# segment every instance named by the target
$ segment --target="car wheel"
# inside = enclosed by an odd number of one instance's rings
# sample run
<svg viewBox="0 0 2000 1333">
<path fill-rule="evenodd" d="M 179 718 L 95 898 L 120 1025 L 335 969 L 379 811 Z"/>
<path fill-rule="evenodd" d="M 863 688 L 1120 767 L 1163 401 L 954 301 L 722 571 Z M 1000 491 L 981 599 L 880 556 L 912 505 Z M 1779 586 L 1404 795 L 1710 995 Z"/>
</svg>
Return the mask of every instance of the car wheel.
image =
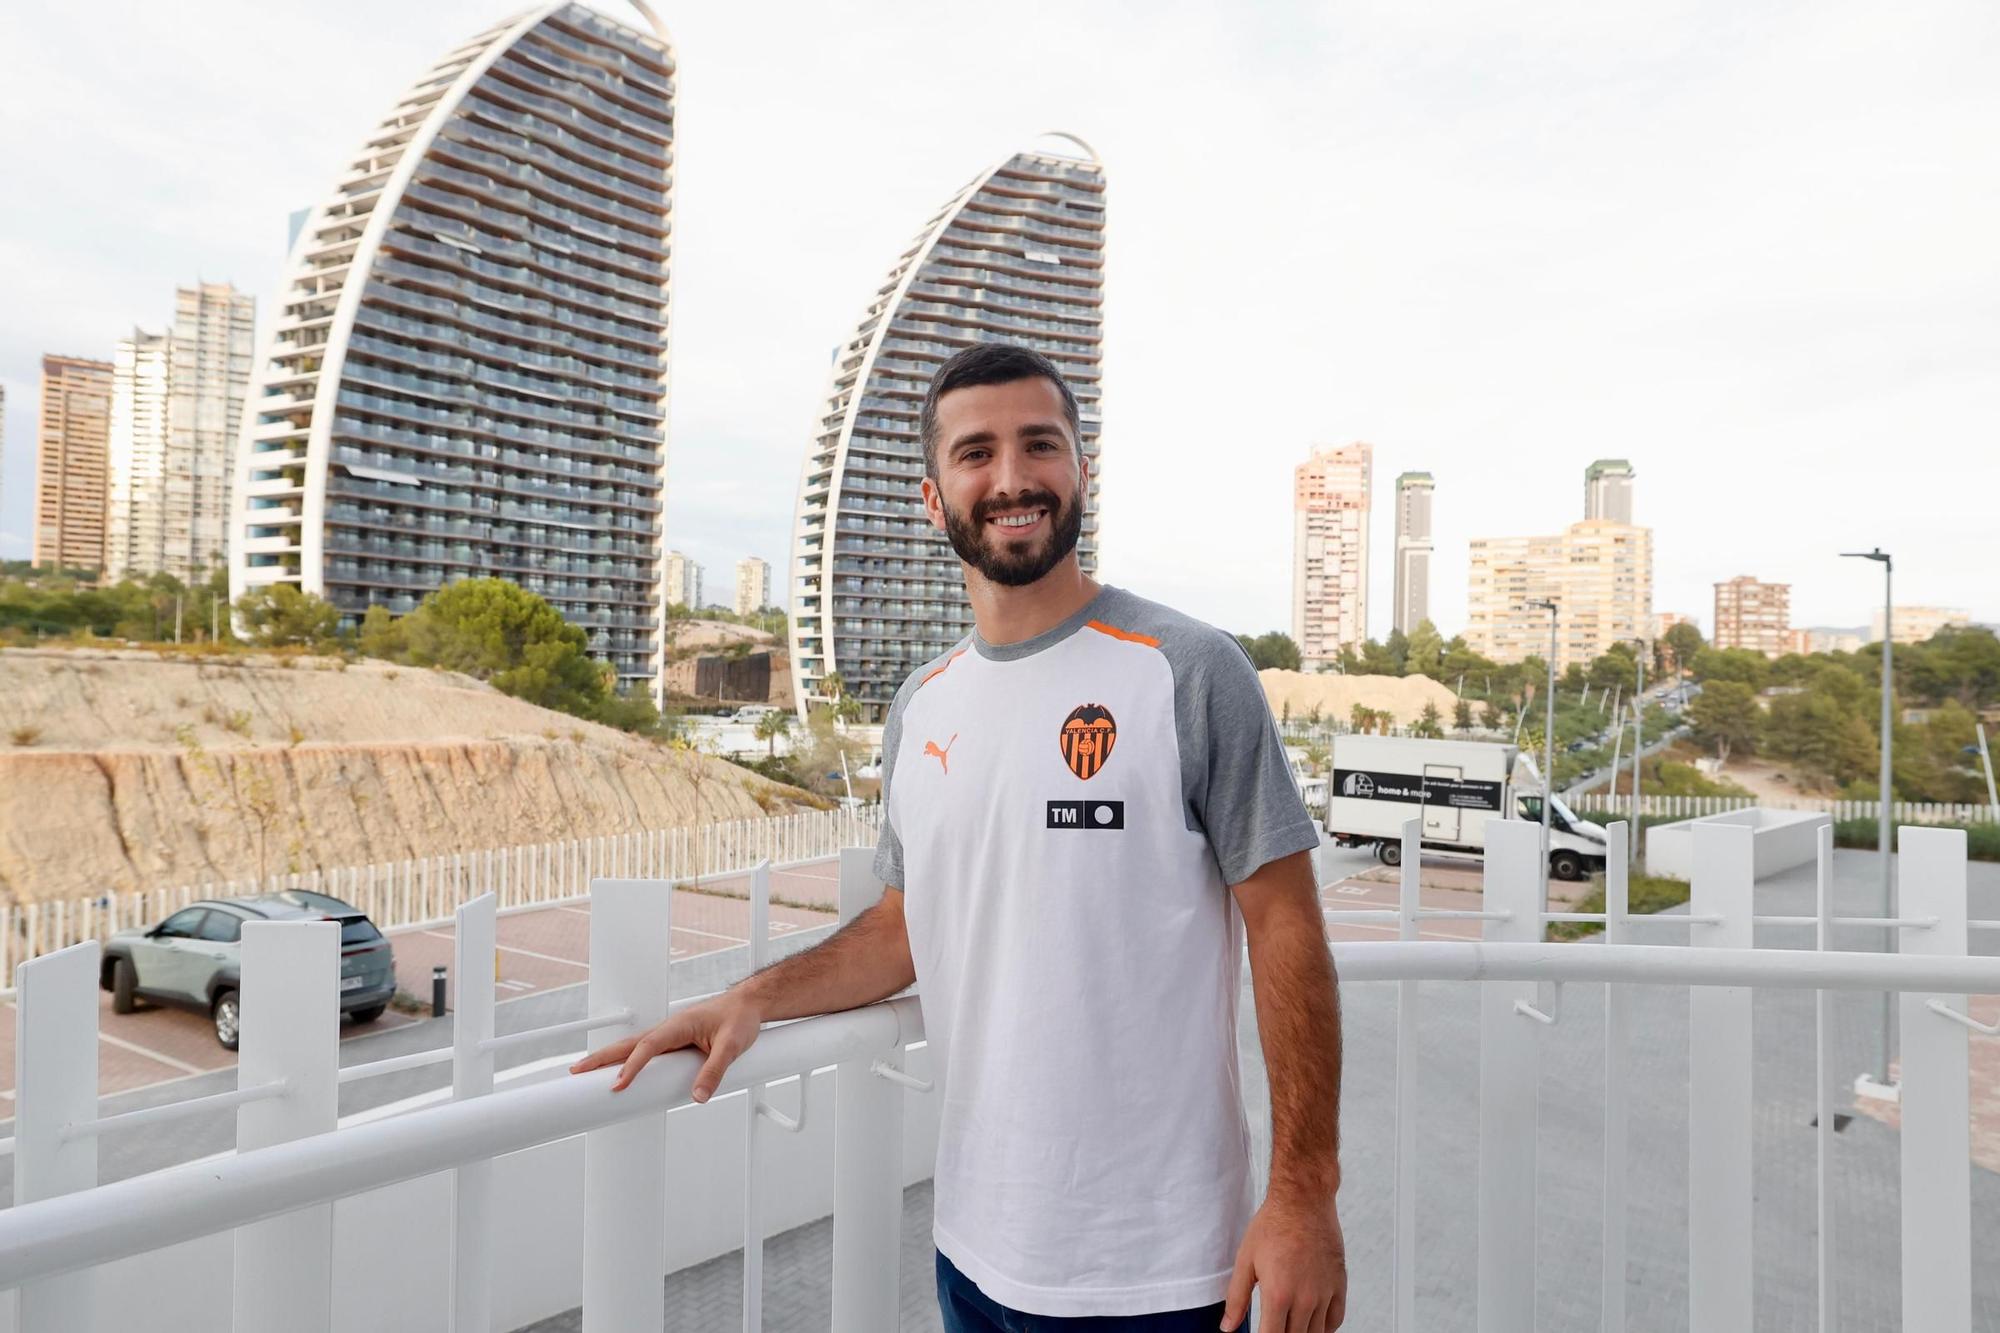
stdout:
<svg viewBox="0 0 2000 1333">
<path fill-rule="evenodd" d="M 1377 851 L 1378 857 L 1383 864 L 1390 866 L 1399 866 L 1401 862 L 1403 853 L 1400 841 L 1384 840 L 1377 843 Z"/>
<path fill-rule="evenodd" d="M 222 992 L 216 999 L 213 1008 L 213 1021 L 217 1040 L 225 1049 L 235 1051 L 238 1047 L 240 1032 L 240 1010 L 238 992 L 231 990 Z"/>
<path fill-rule="evenodd" d="M 112 1009 L 115 1014 L 130 1014 L 138 1008 L 136 993 L 136 970 L 129 959 L 119 958 L 112 962 Z"/>
<path fill-rule="evenodd" d="M 350 1012 L 352 1019 L 358 1024 L 365 1024 L 372 1023 L 379 1019 L 387 1009 L 386 1004 L 377 1004 L 369 1006 L 359 1007 Z"/>
<path fill-rule="evenodd" d="M 1551 872 L 1555 878 L 1568 881 L 1581 880 L 1586 876 L 1583 860 L 1572 851 L 1558 851 L 1551 856 Z"/>
</svg>

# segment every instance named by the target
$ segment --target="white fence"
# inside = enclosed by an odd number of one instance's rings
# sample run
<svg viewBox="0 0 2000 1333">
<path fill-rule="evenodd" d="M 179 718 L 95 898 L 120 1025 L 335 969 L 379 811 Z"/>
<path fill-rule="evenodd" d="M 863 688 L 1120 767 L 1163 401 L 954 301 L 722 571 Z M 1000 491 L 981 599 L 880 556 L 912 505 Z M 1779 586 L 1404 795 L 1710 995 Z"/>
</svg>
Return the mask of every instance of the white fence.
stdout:
<svg viewBox="0 0 2000 1333">
<path fill-rule="evenodd" d="M 1855 819 L 1878 820 L 1880 802 L 1806 797 L 1695 797 L 1642 794 L 1640 815 L 1687 819 L 1753 808 L 1810 811 L 1829 813 L 1836 822 Z M 1892 802 L 1891 819 L 1895 824 L 1932 825 L 2000 822 L 2000 807 L 1983 804 L 1955 803 Z M 1564 797 L 1567 803 L 1579 813 L 1631 814 L 1632 799 L 1629 794 L 1615 796 L 1599 791 Z"/>
<path fill-rule="evenodd" d="M 97 944 L 88 942 L 24 965 L 17 1017 L 21 1066 L 15 1140 L 17 1207 L 0 1214 L 0 1289 L 17 1288 L 20 1333 L 145 1326 L 253 1329 L 490 1329 L 494 1288 L 522 1280 L 502 1262 L 516 1233 L 577 1238 L 561 1290 L 579 1295 L 585 1329 L 660 1328 L 671 1219 L 716 1210 L 721 1189 L 705 1159 L 669 1157 L 668 1111 L 686 1105 L 700 1055 L 669 1054 L 623 1094 L 609 1093 L 612 1070 L 495 1093 L 495 1053 L 520 1040 L 574 1032 L 590 1047 L 638 1029 L 663 1011 L 671 901 L 663 882 L 600 880 L 592 885 L 590 1018 L 496 1038 L 490 992 L 464 991 L 452 1050 L 338 1070 L 334 978 L 338 936 L 326 923 L 274 923 L 246 929 L 243 1051 L 237 1092 L 107 1118 L 96 1110 Z M 1565 983 L 1605 983 L 1602 1330 L 1625 1329 L 1629 1057 L 1638 1042 L 1627 1008 L 1633 984 L 1690 987 L 1687 1297 L 1692 1329 L 1753 1328 L 1751 998 L 1758 987 L 1818 990 L 1819 1328 L 1835 1327 L 1835 1084 L 1842 1073 L 1827 1058 L 1828 991 L 1896 991 L 1901 1025 L 1901 1326 L 1916 1331 L 1972 1328 L 1968 1030 L 2000 1032 L 1967 1017 L 1965 993 L 2000 994 L 2000 958 L 1970 956 L 1968 934 L 2000 923 L 1968 920 L 1965 835 L 1949 829 L 1906 829 L 1900 919 L 1833 916 L 1830 831 L 1821 832 L 1817 915 L 1755 916 L 1749 828 L 1708 824 L 1697 830 L 1690 912 L 1659 917 L 1628 914 L 1624 824 L 1612 824 L 1605 914 L 1546 913 L 1536 825 L 1507 820 L 1492 825 L 1481 910 L 1423 909 L 1418 884 L 1420 821 L 1409 821 L 1398 907 L 1327 915 L 1396 924 L 1401 939 L 1332 946 L 1344 984 L 1398 982 L 1393 1262 L 1355 1264 L 1349 1276 L 1411 1331 L 1416 1319 L 1418 1011 L 1421 981 L 1475 982 L 1480 1010 L 1476 1293 L 1481 1329 L 1536 1329 L 1538 1097 L 1544 1033 L 1562 1021 Z M 907 1099 L 929 1088 L 902 1067 L 903 1050 L 922 1035 L 918 1000 L 909 998 L 768 1028 L 720 1089 L 740 1090 L 746 1329 L 755 1329 L 767 1173 L 812 1110 L 763 1096 L 769 1082 L 832 1065 L 832 1330 L 873 1333 L 898 1324 L 902 1159 Z M 443 1222 L 388 1267 L 348 1264 L 333 1206 L 442 1172 L 454 1182 Z M 237 1153 L 98 1186 L 98 1139 L 204 1108 L 237 1111 Z M 454 1101 L 336 1130 L 336 1085 L 434 1059 L 453 1062 Z M 582 1135 L 581 1167 L 542 1197 L 497 1196 L 495 1171 L 508 1156 Z M 133 1281 L 127 1263 L 234 1232 L 233 1258 L 211 1285 Z M 459 909 L 460 977 L 490 948 L 494 898 Z M 859 850 L 842 854 L 842 918 L 881 891 Z M 1757 924 L 1812 925 L 1817 949 L 1752 949 Z M 1483 921 L 1481 942 L 1419 941 L 1421 922 L 1446 917 Z M 1607 927 L 1604 944 L 1540 942 L 1548 920 L 1591 920 Z M 1885 925 L 1903 934 L 1899 955 L 1835 949 L 1836 930 L 1878 935 Z M 207 1324 L 159 1322 L 169 1287 L 176 1301 L 207 1301 Z M 1639 929 L 1689 932 L 1689 944 L 1631 944 Z"/>
<path fill-rule="evenodd" d="M 584 896 L 593 878 L 614 877 L 681 880 L 746 870 L 761 861 L 783 864 L 831 857 L 844 847 L 874 843 L 880 820 L 880 806 L 859 806 L 455 853 L 373 864 L 273 874 L 266 877 L 0 906 L 0 980 L 10 984 L 16 969 L 24 961 L 89 940 L 102 940 L 118 929 L 155 924 L 169 913 L 198 900 L 294 889 L 317 890 L 356 905 L 385 931 L 449 919 L 461 905 L 491 891 L 503 908 Z"/>
</svg>

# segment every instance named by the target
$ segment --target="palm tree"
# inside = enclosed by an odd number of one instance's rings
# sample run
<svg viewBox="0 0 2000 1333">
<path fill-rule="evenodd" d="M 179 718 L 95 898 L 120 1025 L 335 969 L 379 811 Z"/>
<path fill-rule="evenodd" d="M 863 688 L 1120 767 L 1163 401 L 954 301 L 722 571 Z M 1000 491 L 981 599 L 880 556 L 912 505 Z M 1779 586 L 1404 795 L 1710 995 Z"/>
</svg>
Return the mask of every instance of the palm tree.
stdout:
<svg viewBox="0 0 2000 1333">
<path fill-rule="evenodd" d="M 775 711 L 760 716 L 755 725 L 754 733 L 757 738 L 767 740 L 769 758 L 775 760 L 775 740 L 781 736 L 788 737 L 792 720 L 788 713 L 781 711 Z"/>
</svg>

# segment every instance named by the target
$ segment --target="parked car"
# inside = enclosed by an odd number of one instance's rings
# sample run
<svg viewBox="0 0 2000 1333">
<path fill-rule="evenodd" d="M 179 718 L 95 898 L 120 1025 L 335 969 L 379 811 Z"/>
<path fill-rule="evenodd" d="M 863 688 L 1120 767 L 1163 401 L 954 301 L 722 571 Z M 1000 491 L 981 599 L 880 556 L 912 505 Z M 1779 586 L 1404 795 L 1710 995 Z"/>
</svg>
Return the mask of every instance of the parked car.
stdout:
<svg viewBox="0 0 2000 1333">
<path fill-rule="evenodd" d="M 735 723 L 756 723 L 766 716 L 780 711 L 777 707 L 765 704 L 750 704 L 737 708 L 730 720 Z"/>
<path fill-rule="evenodd" d="M 100 986 L 111 993 L 114 1013 L 132 1013 L 142 1000 L 209 1014 L 220 1045 L 235 1051 L 240 1031 L 240 941 L 243 922 L 261 920 L 333 920 L 341 924 L 340 1009 L 359 1023 L 373 1022 L 383 1014 L 396 990 L 392 946 L 363 912 L 339 899 L 310 891 L 287 890 L 260 896 L 202 900 L 176 912 L 150 929 L 133 928 L 116 932 L 105 945 Z"/>
</svg>

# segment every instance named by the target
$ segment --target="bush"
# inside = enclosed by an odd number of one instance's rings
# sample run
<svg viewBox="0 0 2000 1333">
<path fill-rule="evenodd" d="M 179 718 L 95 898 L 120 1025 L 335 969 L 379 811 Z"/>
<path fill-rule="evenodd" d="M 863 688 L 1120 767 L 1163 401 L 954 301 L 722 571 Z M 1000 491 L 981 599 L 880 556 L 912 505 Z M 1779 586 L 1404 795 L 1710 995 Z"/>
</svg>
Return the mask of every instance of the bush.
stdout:
<svg viewBox="0 0 2000 1333">
<path fill-rule="evenodd" d="M 2000 824 L 1987 822 L 1971 824 L 1925 825 L 1921 827 L 1955 828 L 1966 832 L 1968 859 L 1984 861 L 2000 861 Z M 1873 850 L 1878 848 L 1878 821 L 1874 819 L 1850 819 L 1837 821 L 1833 824 L 1835 845 L 1842 848 Z M 1900 826 L 1892 826 L 1892 850 L 1899 848 Z"/>
<path fill-rule="evenodd" d="M 1687 881 L 1667 877 L 1633 874 L 1628 879 L 1628 908 L 1631 915 L 1650 915 L 1687 903 L 1691 887 Z M 1558 922 L 1548 925 L 1547 938 L 1554 941 L 1573 940 L 1603 933 L 1603 927 L 1594 923 Z M 1605 889 L 1601 881 L 1572 910 L 1579 912 L 1604 912 L 1606 905 Z"/>
</svg>

